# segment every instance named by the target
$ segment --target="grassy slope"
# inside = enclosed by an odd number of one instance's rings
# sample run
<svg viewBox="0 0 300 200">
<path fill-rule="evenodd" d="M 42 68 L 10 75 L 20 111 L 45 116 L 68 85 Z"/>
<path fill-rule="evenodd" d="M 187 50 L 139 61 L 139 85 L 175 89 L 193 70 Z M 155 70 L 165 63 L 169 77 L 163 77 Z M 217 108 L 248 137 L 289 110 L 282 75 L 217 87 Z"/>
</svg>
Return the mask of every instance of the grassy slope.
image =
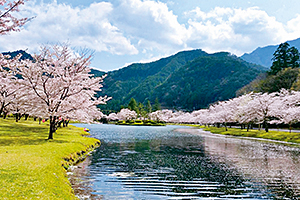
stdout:
<svg viewBox="0 0 300 200">
<path fill-rule="evenodd" d="M 292 132 L 293 133 L 278 131 L 269 131 L 268 133 L 263 130 L 265 129 L 257 130 L 249 130 L 249 132 L 248 133 L 246 129 L 240 130 L 242 129 L 232 128 L 228 128 L 228 131 L 225 131 L 225 128 L 208 127 L 204 127 L 206 128 L 202 128 L 206 131 L 209 131 L 213 133 L 219 134 L 236 136 L 245 137 L 251 137 L 258 138 L 269 139 L 274 140 L 287 142 L 300 143 L 300 133 L 296 133 Z"/>
<path fill-rule="evenodd" d="M 64 158 L 78 158 L 77 152 L 86 152 L 91 149 L 92 145 L 96 144 L 98 140 L 91 138 L 80 136 L 85 133 L 82 128 L 73 127 L 63 128 L 59 129 L 55 135 L 53 141 L 44 140 L 48 137 L 48 126 L 45 124 L 39 125 L 38 122 L 21 120 L 18 124 L 11 119 L 7 120 L 0 119 L 0 199 L 76 199 L 69 182 L 62 164 L 67 164 Z"/>
</svg>

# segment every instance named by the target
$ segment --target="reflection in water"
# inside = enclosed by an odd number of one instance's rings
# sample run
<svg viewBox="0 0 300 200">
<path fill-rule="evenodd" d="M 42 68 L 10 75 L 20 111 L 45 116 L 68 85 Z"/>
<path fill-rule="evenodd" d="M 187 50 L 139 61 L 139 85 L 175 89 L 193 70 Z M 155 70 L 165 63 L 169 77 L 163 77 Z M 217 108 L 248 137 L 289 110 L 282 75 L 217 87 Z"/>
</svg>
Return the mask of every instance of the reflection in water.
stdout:
<svg viewBox="0 0 300 200">
<path fill-rule="evenodd" d="M 299 199 L 300 179 L 299 148 L 285 146 L 276 144 L 231 138 L 231 137 L 218 136 L 196 129 L 187 129 L 179 131 L 172 130 L 179 127 L 172 126 L 162 127 L 125 127 L 109 125 L 90 125 L 91 134 L 102 141 L 102 146 L 95 151 L 90 159 L 82 164 L 75 172 L 81 174 L 69 177 L 76 180 L 72 182 L 75 193 L 83 199 L 207 199 L 239 199 L 243 198 L 250 199 Z"/>
</svg>

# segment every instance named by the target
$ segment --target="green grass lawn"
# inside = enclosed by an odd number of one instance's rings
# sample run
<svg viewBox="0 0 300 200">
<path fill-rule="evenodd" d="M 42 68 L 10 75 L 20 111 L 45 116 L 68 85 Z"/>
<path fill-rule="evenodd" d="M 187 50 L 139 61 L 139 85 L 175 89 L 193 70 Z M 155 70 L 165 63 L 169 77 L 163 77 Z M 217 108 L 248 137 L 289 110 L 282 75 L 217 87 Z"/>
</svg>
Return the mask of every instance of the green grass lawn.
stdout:
<svg viewBox="0 0 300 200">
<path fill-rule="evenodd" d="M 24 121 L 23 119 L 17 123 L 10 119 L 4 120 L 0 118 L 0 199 L 76 199 L 70 184 L 66 176 L 66 172 L 63 166 L 67 166 L 70 162 L 74 162 L 93 148 L 99 141 L 93 138 L 85 137 L 81 137 L 85 133 L 82 128 L 71 126 L 64 128 L 60 128 L 54 135 L 54 140 L 47 140 L 49 127 L 46 123 L 40 125 L 32 120 Z"/>
<path fill-rule="evenodd" d="M 300 143 L 300 133 L 292 133 L 280 131 L 273 131 L 265 132 L 264 129 L 258 130 L 251 130 L 251 129 L 247 132 L 246 128 L 242 130 L 237 128 L 228 128 L 228 131 L 226 131 L 224 127 L 219 128 L 215 127 L 202 127 L 205 131 L 209 131 L 213 133 L 219 134 L 236 136 L 247 137 L 251 137 L 267 139 L 275 140 L 280 141 L 291 142 L 296 143 Z"/>
</svg>

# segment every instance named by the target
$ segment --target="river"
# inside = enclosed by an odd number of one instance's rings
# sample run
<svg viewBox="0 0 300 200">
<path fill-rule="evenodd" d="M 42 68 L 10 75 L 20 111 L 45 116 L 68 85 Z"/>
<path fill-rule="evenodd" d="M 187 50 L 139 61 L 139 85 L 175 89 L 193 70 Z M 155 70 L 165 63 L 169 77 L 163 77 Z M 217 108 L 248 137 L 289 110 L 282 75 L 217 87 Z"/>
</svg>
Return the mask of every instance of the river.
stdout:
<svg viewBox="0 0 300 200">
<path fill-rule="evenodd" d="M 92 136 L 101 140 L 102 144 L 93 154 L 80 164 L 68 174 L 76 195 L 81 199 L 106 199 L 110 200 L 117 199 L 181 199 L 300 199 L 300 147 L 270 142 L 236 138 L 212 134 L 199 129 L 177 126 L 153 127 L 138 127 L 128 126 L 75 124 L 76 126 L 89 128 Z"/>
</svg>

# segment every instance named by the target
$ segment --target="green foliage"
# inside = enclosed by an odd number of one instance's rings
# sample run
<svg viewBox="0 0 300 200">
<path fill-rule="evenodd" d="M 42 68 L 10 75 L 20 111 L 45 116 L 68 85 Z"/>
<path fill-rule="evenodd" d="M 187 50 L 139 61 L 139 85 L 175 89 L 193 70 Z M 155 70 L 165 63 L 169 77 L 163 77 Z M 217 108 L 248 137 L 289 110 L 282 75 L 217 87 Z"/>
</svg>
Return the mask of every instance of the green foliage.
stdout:
<svg viewBox="0 0 300 200">
<path fill-rule="evenodd" d="M 299 54 L 298 50 L 294 47 L 289 47 L 290 45 L 286 42 L 281 44 L 280 44 L 276 51 L 274 52 L 272 60 L 273 60 L 272 67 L 271 65 L 271 69 L 269 72 L 270 75 L 275 75 L 282 70 L 286 68 L 298 68 L 299 66 Z"/>
<path fill-rule="evenodd" d="M 163 122 L 158 122 L 151 120 L 126 120 L 128 121 L 121 120 L 116 123 L 116 125 L 123 125 L 138 126 L 164 126 L 167 125 Z"/>
<path fill-rule="evenodd" d="M 146 107 L 146 111 L 147 113 L 151 113 L 152 112 L 152 108 L 150 100 L 148 100 L 147 103 Z"/>
<path fill-rule="evenodd" d="M 139 109 L 138 111 L 138 106 L 136 100 L 133 98 L 132 97 L 128 105 L 128 109 L 132 111 L 134 111 L 138 113 Z"/>
<path fill-rule="evenodd" d="M 240 95 L 251 92 L 261 92 L 266 93 L 264 92 L 270 93 L 275 92 L 279 92 L 282 88 L 287 89 L 292 89 L 296 90 L 299 88 L 298 85 L 300 85 L 300 83 L 297 82 L 299 74 L 299 69 L 297 68 L 291 69 L 293 68 L 287 68 L 282 70 L 275 75 L 271 75 L 263 74 L 259 76 L 253 81 L 249 84 L 237 91 L 237 95 Z"/>
<path fill-rule="evenodd" d="M 99 141 L 95 139 L 81 136 L 85 133 L 82 128 L 78 128 L 72 126 L 65 128 L 58 129 L 54 140 L 44 140 L 48 135 L 48 124 L 42 124 L 40 125 L 32 120 L 16 122 L 12 119 L 0 120 L 0 186 L 0 193 L 1 199 L 76 199 L 66 175 L 65 167 L 79 159 L 79 155 L 81 156 L 87 153 Z"/>
<path fill-rule="evenodd" d="M 103 85 L 103 90 L 99 92 L 99 95 L 106 95 L 110 96 L 115 100 L 121 101 L 120 102 L 119 106 L 113 106 L 113 110 L 120 110 L 120 105 L 124 105 L 133 97 L 138 101 L 144 103 L 147 98 L 154 101 L 154 98 L 150 99 L 153 88 L 159 85 L 163 82 L 176 70 L 190 61 L 200 56 L 207 55 L 204 51 L 198 50 L 194 50 L 192 51 L 188 51 L 180 52 L 173 56 L 167 57 L 154 62 L 142 64 L 133 64 L 127 67 L 117 70 L 108 73 L 108 75 L 105 79 Z M 112 108 L 111 103 L 113 101 L 109 101 L 107 105 L 101 105 L 101 109 L 105 110 Z"/>
<path fill-rule="evenodd" d="M 252 65 L 242 60 L 228 54 L 222 53 L 200 57 L 182 67 L 171 75 L 165 83 L 155 88 L 152 95 L 159 96 L 164 106 L 193 110 L 203 108 L 214 102 L 229 99 L 235 97 L 235 92 L 255 78 L 260 72 L 252 67 Z"/>
<path fill-rule="evenodd" d="M 103 91 L 98 94 L 102 96 L 107 95 L 112 97 L 114 101 L 109 101 L 107 105 L 101 105 L 100 109 L 107 110 L 119 110 L 121 105 L 126 105 L 132 97 L 138 102 L 146 105 L 148 100 L 154 102 L 157 97 L 161 106 L 153 104 L 152 111 L 163 108 L 180 108 L 189 110 L 203 108 L 216 101 L 228 99 L 234 97 L 236 91 L 253 80 L 264 68 L 246 62 L 225 52 L 213 54 L 208 54 L 200 50 L 190 51 L 180 52 L 173 56 L 167 57 L 154 62 L 143 64 L 134 64 L 116 71 L 110 72 L 104 82 Z M 119 106 L 115 103 L 119 100 Z"/>
<path fill-rule="evenodd" d="M 277 92 L 281 90 L 282 88 L 287 89 L 291 89 L 294 84 L 296 81 L 299 73 L 299 69 L 285 68 L 277 73 L 276 75 L 270 75 L 266 77 L 266 79 L 261 81 L 258 85 L 256 90 L 254 91 L 263 92 L 269 92 L 267 93 Z"/>
<path fill-rule="evenodd" d="M 155 101 L 153 108 L 153 110 L 154 112 L 160 110 L 161 110 L 161 104 L 159 102 L 158 98 L 156 98 Z"/>
<path fill-rule="evenodd" d="M 276 51 L 274 52 L 273 63 L 269 72 L 264 75 L 260 75 L 253 81 L 249 84 L 245 86 L 237 92 L 237 96 L 238 95 L 244 94 L 252 91 L 257 92 L 266 92 L 271 93 L 280 91 L 282 88 L 287 89 L 300 90 L 299 73 L 299 54 L 298 50 L 294 47 L 289 47 L 289 45 L 287 42 L 280 44 Z"/>
</svg>

